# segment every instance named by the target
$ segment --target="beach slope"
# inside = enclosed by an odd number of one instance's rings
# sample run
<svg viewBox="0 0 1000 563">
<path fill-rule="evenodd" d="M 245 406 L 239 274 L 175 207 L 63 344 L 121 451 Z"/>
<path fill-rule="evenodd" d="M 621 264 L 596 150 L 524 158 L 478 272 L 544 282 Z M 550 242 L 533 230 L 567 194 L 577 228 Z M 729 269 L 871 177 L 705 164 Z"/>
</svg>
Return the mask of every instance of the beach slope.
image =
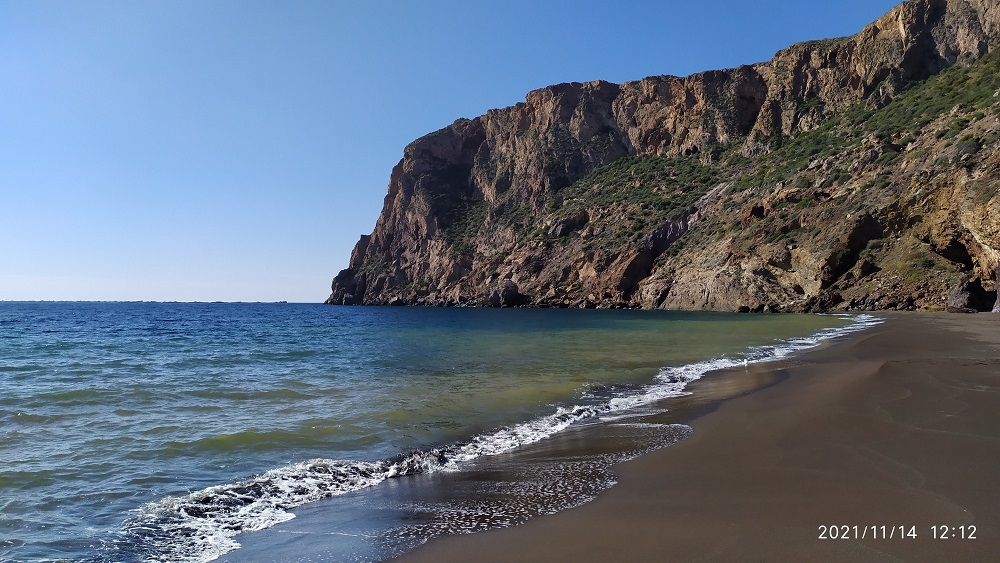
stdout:
<svg viewBox="0 0 1000 563">
<path fill-rule="evenodd" d="M 760 368 L 783 371 L 781 383 L 724 402 L 691 422 L 695 431 L 690 439 L 618 466 L 619 484 L 586 505 L 514 527 L 470 535 L 438 538 L 401 558 L 407 561 L 648 561 L 791 560 L 814 561 L 995 561 L 1000 542 L 1000 315 L 965 315 L 888 313 L 884 324 L 802 355 L 790 362 Z M 722 373 L 711 377 L 736 377 Z"/>
</svg>

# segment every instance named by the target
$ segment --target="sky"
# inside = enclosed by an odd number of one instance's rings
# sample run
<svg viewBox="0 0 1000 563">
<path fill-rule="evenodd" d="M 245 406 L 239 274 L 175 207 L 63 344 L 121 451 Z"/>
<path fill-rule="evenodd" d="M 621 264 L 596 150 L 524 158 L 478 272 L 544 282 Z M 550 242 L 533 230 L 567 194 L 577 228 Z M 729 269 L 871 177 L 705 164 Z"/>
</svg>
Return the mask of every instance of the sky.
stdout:
<svg viewBox="0 0 1000 563">
<path fill-rule="evenodd" d="M 633 1 L 599 2 L 541 0 L 423 1 L 87 0 L 0 0 L 0 300 L 323 301 L 359 236 L 371 232 L 381 209 L 391 170 L 410 141 L 454 122 L 523 101 L 527 92 L 554 83 L 600 79 L 619 82 L 660 74 L 682 75 L 767 60 L 778 50 L 798 41 L 852 35 L 897 3 L 873 0 L 806 2 L 799 0 Z"/>
</svg>

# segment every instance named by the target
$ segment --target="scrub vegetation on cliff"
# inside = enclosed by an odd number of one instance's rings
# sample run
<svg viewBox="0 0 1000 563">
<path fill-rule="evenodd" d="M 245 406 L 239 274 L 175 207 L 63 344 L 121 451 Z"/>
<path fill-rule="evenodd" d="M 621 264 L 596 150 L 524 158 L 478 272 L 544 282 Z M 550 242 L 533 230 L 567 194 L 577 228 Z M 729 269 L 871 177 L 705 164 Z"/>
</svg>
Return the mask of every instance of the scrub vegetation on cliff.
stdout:
<svg viewBox="0 0 1000 563">
<path fill-rule="evenodd" d="M 954 290 L 959 308 L 987 309 L 995 298 L 994 274 L 1000 261 L 1000 65 L 997 11 L 989 2 L 974 0 L 914 0 L 902 4 L 853 37 L 793 45 L 765 63 L 685 77 L 655 77 L 620 85 L 603 82 L 558 85 L 530 93 L 524 103 L 457 123 L 411 144 L 393 173 L 385 208 L 372 235 L 362 237 L 347 268 L 335 278 L 330 303 L 632 307 L 761 311 L 807 311 L 841 309 L 941 309 Z"/>
</svg>

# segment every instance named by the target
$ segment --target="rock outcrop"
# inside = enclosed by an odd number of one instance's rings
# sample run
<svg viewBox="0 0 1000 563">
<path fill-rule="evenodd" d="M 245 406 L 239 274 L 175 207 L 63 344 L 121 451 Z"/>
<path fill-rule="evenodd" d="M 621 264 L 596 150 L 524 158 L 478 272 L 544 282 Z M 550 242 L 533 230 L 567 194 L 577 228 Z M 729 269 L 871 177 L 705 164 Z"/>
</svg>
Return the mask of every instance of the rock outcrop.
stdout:
<svg viewBox="0 0 1000 563">
<path fill-rule="evenodd" d="M 524 304 L 526 301 L 525 297 L 519 293 L 517 284 L 509 280 L 504 280 L 494 289 L 490 295 L 489 301 L 491 307 L 516 307 Z"/>
<path fill-rule="evenodd" d="M 989 282 L 1000 258 L 996 103 L 983 97 L 943 109 L 921 100 L 927 112 L 900 124 L 893 107 L 919 89 L 944 87 L 928 79 L 949 68 L 971 69 L 980 86 L 989 82 L 989 72 L 977 71 L 1000 41 L 1000 7 L 987 0 L 913 0 L 901 4 L 853 37 L 801 43 L 778 52 L 771 61 L 683 77 L 657 76 L 618 85 L 602 81 L 554 85 L 528 93 L 526 101 L 471 120 L 463 119 L 411 143 L 392 172 L 384 206 L 372 234 L 360 237 L 347 267 L 334 278 L 329 304 L 375 304 L 587 306 L 772 311 L 946 307 L 948 291 L 964 273 Z M 825 139 L 806 150 L 798 150 L 811 136 Z M 884 129 L 871 131 L 870 122 L 888 121 Z"/>
<path fill-rule="evenodd" d="M 967 275 L 951 290 L 947 301 L 946 310 L 951 313 L 976 313 L 980 311 L 976 305 L 978 294 L 984 292 L 978 281 L 971 281 Z"/>
</svg>

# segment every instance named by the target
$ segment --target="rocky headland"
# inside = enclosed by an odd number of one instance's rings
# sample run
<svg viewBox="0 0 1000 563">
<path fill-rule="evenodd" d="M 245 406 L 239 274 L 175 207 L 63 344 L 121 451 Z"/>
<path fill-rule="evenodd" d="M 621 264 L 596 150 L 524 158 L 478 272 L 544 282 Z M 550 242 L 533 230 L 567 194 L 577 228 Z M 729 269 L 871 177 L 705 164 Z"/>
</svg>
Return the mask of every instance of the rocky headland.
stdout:
<svg viewBox="0 0 1000 563">
<path fill-rule="evenodd" d="M 348 266 L 334 278 L 328 304 L 371 304 L 590 307 L 628 307 L 736 311 L 817 311 L 851 309 L 917 309 L 990 310 L 995 305 L 1000 251 L 1000 62 L 1000 5 L 994 0 L 912 0 L 899 5 L 852 37 L 798 43 L 777 53 L 770 61 L 683 77 L 657 76 L 618 85 L 601 81 L 550 86 L 529 93 L 524 102 L 451 125 L 412 142 L 392 172 L 384 205 L 373 232 L 359 239 Z"/>
</svg>

